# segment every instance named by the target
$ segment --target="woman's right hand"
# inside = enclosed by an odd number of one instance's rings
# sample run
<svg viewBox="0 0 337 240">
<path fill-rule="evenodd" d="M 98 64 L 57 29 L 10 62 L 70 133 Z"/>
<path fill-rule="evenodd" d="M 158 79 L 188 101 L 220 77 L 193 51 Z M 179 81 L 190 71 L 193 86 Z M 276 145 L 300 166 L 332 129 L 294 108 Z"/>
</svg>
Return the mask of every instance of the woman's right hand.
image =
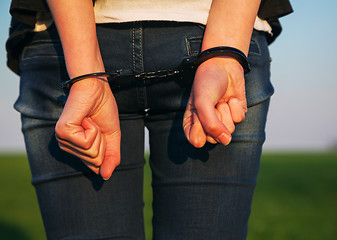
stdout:
<svg viewBox="0 0 337 240">
<path fill-rule="evenodd" d="M 231 139 L 231 135 L 235 129 L 235 124 L 244 120 L 247 109 L 245 90 L 244 72 L 240 64 L 234 59 L 227 57 L 217 57 L 206 61 L 199 66 L 196 73 L 190 96 L 184 116 L 183 125 L 185 135 L 190 143 L 196 147 L 202 147 L 207 142 L 214 144 L 219 143 L 226 145 L 230 143 Z"/>
<path fill-rule="evenodd" d="M 55 131 L 57 140 L 61 149 L 80 158 L 89 168 L 97 174 L 100 174 L 105 180 L 109 179 L 116 166 L 120 164 L 120 143 L 121 135 L 117 105 L 114 97 L 110 89 L 109 85 L 104 78 L 91 78 L 77 82 L 72 86 L 64 109 L 56 125 Z"/>
<path fill-rule="evenodd" d="M 60 148 L 78 157 L 92 170 L 96 173 L 101 175 L 104 179 L 108 179 L 120 161 L 120 140 L 121 136 L 117 106 L 114 98 L 106 79 L 102 78 L 91 78 L 77 82 L 71 87 L 68 99 L 56 127 L 56 135 Z M 48 6 L 52 13 L 62 44 L 68 74 L 70 78 L 90 73 L 105 71 L 101 55 L 97 38 L 96 27 L 93 4 L 91 0 L 47 0 Z"/>
</svg>

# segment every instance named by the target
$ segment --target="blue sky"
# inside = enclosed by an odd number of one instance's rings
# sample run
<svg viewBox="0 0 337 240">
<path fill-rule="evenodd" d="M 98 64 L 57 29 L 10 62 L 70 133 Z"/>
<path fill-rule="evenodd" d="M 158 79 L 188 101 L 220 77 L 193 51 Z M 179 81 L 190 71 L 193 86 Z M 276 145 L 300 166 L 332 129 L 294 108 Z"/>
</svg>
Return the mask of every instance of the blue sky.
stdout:
<svg viewBox="0 0 337 240">
<path fill-rule="evenodd" d="M 272 79 L 276 92 L 272 98 L 267 126 L 267 140 L 265 146 L 265 150 L 323 150 L 337 144 L 337 80 L 337 29 L 335 25 L 337 21 L 337 0 L 318 1 L 310 0 L 292 0 L 292 4 L 295 11 L 294 13 L 281 19 L 284 30 L 276 42 L 272 44 L 270 48 L 272 59 Z M 2 111 L 0 119 L 0 151 L 24 150 L 23 138 L 20 129 L 20 115 L 13 110 L 12 106 L 18 95 L 19 83 L 18 77 L 6 68 L 6 55 L 4 47 L 7 36 L 10 18 L 8 12 L 10 0 L 1 0 L 0 5 L 0 18 L 2 23 L 0 27 L 0 70 L 1 74 L 0 105 Z"/>
</svg>

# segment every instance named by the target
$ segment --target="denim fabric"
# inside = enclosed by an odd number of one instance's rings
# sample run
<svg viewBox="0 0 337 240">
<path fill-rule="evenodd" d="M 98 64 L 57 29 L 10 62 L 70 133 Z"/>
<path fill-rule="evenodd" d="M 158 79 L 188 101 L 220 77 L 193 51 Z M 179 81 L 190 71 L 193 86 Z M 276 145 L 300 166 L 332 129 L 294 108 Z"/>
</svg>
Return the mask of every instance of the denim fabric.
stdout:
<svg viewBox="0 0 337 240">
<path fill-rule="evenodd" d="M 245 78 L 249 110 L 243 123 L 237 124 L 232 142 L 229 146 L 207 144 L 201 149 L 194 148 L 185 138 L 182 127 L 182 116 L 188 99 L 191 86 L 185 86 L 176 79 L 164 80 L 155 84 L 150 84 L 142 79 L 134 86 L 114 91 L 120 114 L 122 135 L 121 155 L 121 163 L 108 181 L 104 181 L 93 173 L 78 159 L 60 150 L 56 142 L 54 128 L 68 95 L 61 89 L 61 82 L 68 79 L 61 47 L 55 28 L 51 27 L 48 31 L 36 33 L 23 51 L 20 66 L 21 79 L 20 84 L 20 95 L 15 105 L 22 117 L 22 125 L 32 176 L 32 182 L 35 187 L 44 224 L 48 239 L 144 239 L 142 187 L 143 183 L 144 149 L 144 127 L 148 127 L 150 139 L 150 162 L 153 178 L 154 240 L 245 239 L 252 197 L 259 168 L 259 162 L 265 135 L 264 131 L 269 102 L 273 89 L 269 79 L 269 54 L 264 34 L 254 31 L 251 42 L 249 60 L 252 70 Z M 199 54 L 204 30 L 203 26 L 191 23 L 145 22 L 139 23 L 107 24 L 97 26 L 97 33 L 104 63 L 107 71 L 118 70 L 132 70 L 137 73 L 176 68 L 186 56 Z"/>
</svg>

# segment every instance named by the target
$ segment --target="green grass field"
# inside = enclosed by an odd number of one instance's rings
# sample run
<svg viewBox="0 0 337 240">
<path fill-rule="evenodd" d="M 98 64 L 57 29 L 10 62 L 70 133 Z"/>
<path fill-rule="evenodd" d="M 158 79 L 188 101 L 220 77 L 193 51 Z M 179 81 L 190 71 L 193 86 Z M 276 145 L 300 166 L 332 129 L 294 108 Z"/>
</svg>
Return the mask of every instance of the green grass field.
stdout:
<svg viewBox="0 0 337 240">
<path fill-rule="evenodd" d="M 296 153 L 292 154 L 280 153 L 267 153 L 263 155 L 260 173 L 253 203 L 252 214 L 250 219 L 248 240 L 286 240 L 291 239 L 302 240 L 328 240 L 337 238 L 337 153 Z M 30 173 L 26 157 L 22 155 L 0 155 L 1 166 L 0 171 L 0 239 L 9 240 L 36 240 L 45 239 L 35 194 L 34 190 L 30 183 Z M 152 198 L 150 186 L 151 179 L 149 169 L 146 165 L 145 174 L 145 189 L 144 193 L 145 207 L 145 218 L 147 237 L 151 240 L 151 202 Z"/>
</svg>

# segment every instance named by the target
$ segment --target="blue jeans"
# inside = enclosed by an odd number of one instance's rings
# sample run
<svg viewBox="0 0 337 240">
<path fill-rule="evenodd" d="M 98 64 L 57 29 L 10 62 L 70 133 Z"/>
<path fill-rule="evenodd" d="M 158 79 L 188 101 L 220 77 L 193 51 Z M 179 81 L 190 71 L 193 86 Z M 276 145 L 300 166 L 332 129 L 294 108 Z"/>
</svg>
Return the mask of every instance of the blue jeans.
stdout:
<svg viewBox="0 0 337 240">
<path fill-rule="evenodd" d="M 121 152 L 121 163 L 108 181 L 104 181 L 88 169 L 79 159 L 60 150 L 54 135 L 54 127 L 61 113 L 67 97 L 61 86 L 61 82 L 68 79 L 61 46 L 55 27 L 43 32 L 35 33 L 23 51 L 20 63 L 20 95 L 15 105 L 22 117 L 22 129 L 24 134 L 27 152 L 32 174 L 32 182 L 35 187 L 46 232 L 48 239 L 144 239 L 143 212 L 143 203 L 144 127 L 148 128 L 150 140 L 150 163 L 153 179 L 153 235 L 156 240 L 208 239 L 212 240 L 245 239 L 252 198 L 258 172 L 262 146 L 265 139 L 265 125 L 269 102 L 273 89 L 269 79 L 269 54 L 264 33 L 254 31 L 250 45 L 249 60 L 252 70 L 245 78 L 248 106 L 248 112 L 244 121 L 237 125 L 231 144 L 227 146 L 207 144 L 201 149 L 194 148 L 185 138 L 182 127 L 182 118 L 191 87 L 183 85 L 176 79 L 172 79 L 150 84 L 142 80 L 124 89 L 115 90 L 114 94 L 119 108 L 122 135 Z M 199 53 L 204 30 L 203 26 L 191 23 L 145 22 L 139 23 L 107 24 L 97 26 L 97 33 L 106 71 L 122 69 L 138 72 L 146 72 L 176 68 L 186 56 Z"/>
</svg>

